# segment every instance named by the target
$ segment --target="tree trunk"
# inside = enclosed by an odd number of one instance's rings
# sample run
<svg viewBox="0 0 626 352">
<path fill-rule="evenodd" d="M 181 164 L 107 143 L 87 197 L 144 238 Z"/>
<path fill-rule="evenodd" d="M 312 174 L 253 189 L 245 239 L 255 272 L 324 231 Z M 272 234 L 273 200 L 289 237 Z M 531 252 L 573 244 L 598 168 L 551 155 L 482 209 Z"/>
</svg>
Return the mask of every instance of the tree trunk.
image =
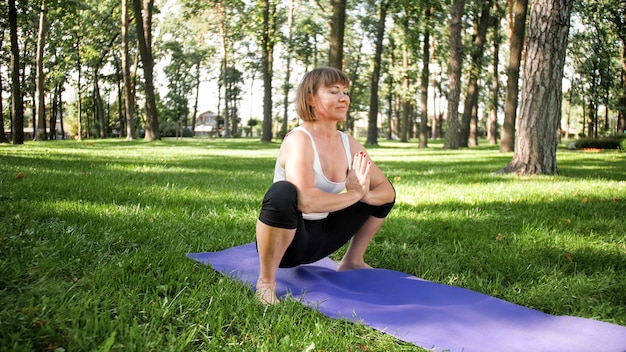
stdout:
<svg viewBox="0 0 626 352">
<path fill-rule="evenodd" d="M 104 109 L 103 100 L 101 96 L 99 86 L 98 71 L 94 68 L 93 78 L 94 112 L 96 116 L 94 120 L 98 123 L 99 127 L 99 138 L 106 138 L 106 129 L 105 114 Z"/>
<path fill-rule="evenodd" d="M 378 145 L 377 138 L 378 135 L 377 122 L 379 106 L 378 97 L 379 80 L 380 78 L 381 60 L 385 27 L 385 23 L 387 15 L 387 11 L 389 4 L 389 0 L 383 0 L 380 5 L 380 14 L 377 29 L 374 60 L 373 65 L 373 69 L 370 82 L 370 95 L 368 119 L 368 127 L 366 144 L 373 145 Z"/>
<path fill-rule="evenodd" d="M 24 144 L 24 121 L 23 100 L 21 92 L 20 73 L 20 57 L 18 39 L 18 16 L 15 0 L 8 0 L 8 8 L 11 48 L 11 60 L 10 58 L 12 84 L 11 82 L 11 104 L 12 126 L 12 140 L 13 144 Z"/>
<path fill-rule="evenodd" d="M 78 116 L 77 131 L 77 140 L 81 141 L 83 136 L 82 129 L 83 131 L 82 110 L 82 60 L 80 55 L 81 37 L 77 34 L 76 43 L 77 67 L 77 112 Z"/>
<path fill-rule="evenodd" d="M 122 50 L 121 57 L 124 88 L 124 106 L 126 118 L 125 120 L 126 130 L 126 140 L 132 140 L 136 137 L 135 126 L 135 98 L 133 86 L 132 75 L 130 67 L 129 44 L 129 29 L 128 0 L 122 0 L 121 3 L 122 7 L 121 20 L 121 46 Z"/>
<path fill-rule="evenodd" d="M 332 14 L 330 35 L 329 46 L 329 66 L 343 71 L 343 47 L 345 26 L 346 8 L 347 0 L 331 0 L 332 8 Z"/>
<path fill-rule="evenodd" d="M 39 23 L 37 40 L 36 59 L 36 94 L 35 113 L 37 124 L 35 134 L 34 133 L 35 140 L 46 140 L 45 100 L 45 85 L 44 60 L 44 52 L 47 28 L 48 27 L 46 17 L 47 9 L 45 1 L 42 0 L 40 10 Z"/>
<path fill-rule="evenodd" d="M 422 66 L 420 92 L 420 109 L 421 111 L 419 133 L 419 148 L 427 148 L 428 144 L 428 90 L 430 74 L 429 66 L 430 62 L 430 27 L 432 24 L 432 19 L 434 12 L 434 7 L 430 6 L 425 12 L 427 25 L 424 34 L 422 50 Z"/>
<path fill-rule="evenodd" d="M 194 106 L 193 110 L 191 128 L 191 132 L 192 136 L 195 136 L 195 131 L 196 121 L 198 113 L 199 97 L 199 92 L 201 81 L 200 70 L 201 72 L 201 64 L 202 60 L 199 56 L 197 59 L 196 66 L 196 79 L 195 90 L 196 92 L 194 100 Z"/>
<path fill-rule="evenodd" d="M 6 136 L 6 134 L 4 124 L 4 111 L 3 100 L 4 99 L 0 98 L 0 143 L 8 143 L 9 141 Z M 3 30 L 1 34 L 0 32 L 0 47 L 4 46 L 3 45 L 4 39 L 4 32 Z M 2 75 L 0 75 L 0 92 L 4 92 L 3 84 Z"/>
<path fill-rule="evenodd" d="M 465 102 L 461 126 L 461 137 L 460 146 L 465 147 L 478 145 L 477 136 L 477 112 L 479 92 L 479 88 L 478 80 L 482 71 L 482 62 L 484 54 L 484 50 L 486 34 L 491 20 L 491 0 L 482 3 L 482 10 L 480 16 L 477 20 L 476 31 L 473 44 L 471 56 L 471 65 L 469 73 L 468 87 Z"/>
<path fill-rule="evenodd" d="M 519 74 L 525 35 L 528 0 L 516 0 L 512 11 L 513 17 L 509 20 L 512 24 L 510 36 L 510 42 L 509 61 L 507 69 L 507 80 L 504 113 L 504 119 L 502 127 L 500 150 L 502 152 L 508 152 L 513 151 L 515 143 L 515 133 L 517 114 L 519 87 Z"/>
<path fill-rule="evenodd" d="M 295 0 L 291 0 L 289 6 L 287 24 L 288 28 L 287 49 L 285 77 L 283 88 L 284 99 L 283 104 L 283 118 L 281 130 L 281 138 L 285 138 L 283 137 L 286 136 L 288 130 L 289 112 L 289 93 L 291 90 L 290 78 L 291 74 L 291 60 L 293 48 L 293 21 L 295 6 Z"/>
<path fill-rule="evenodd" d="M 228 47 L 226 43 L 226 33 L 225 18 L 222 0 L 216 0 L 216 10 L 218 15 L 219 27 L 220 42 L 222 49 L 222 60 L 221 64 L 222 78 L 224 89 L 224 107 L 223 112 L 224 124 L 223 137 L 230 137 L 230 123 L 229 119 L 230 111 L 230 100 L 228 92 L 228 86 L 227 82 L 229 81 L 228 74 Z M 218 107 L 218 116 L 219 114 L 219 105 Z"/>
<path fill-rule="evenodd" d="M 617 134 L 624 134 L 626 127 L 626 28 L 622 28 L 621 45 L 621 59 L 622 69 L 620 75 L 620 86 L 621 94 L 619 100 L 619 107 L 617 124 L 616 128 L 617 130 Z"/>
<path fill-rule="evenodd" d="M 546 174 L 558 174 L 556 156 L 558 137 L 558 126 L 561 120 L 562 86 L 563 72 L 573 0 L 537 0 L 532 6 L 525 60 L 524 65 L 524 74 L 518 132 L 513 160 L 500 172 L 515 172 L 523 175 Z"/>
<path fill-rule="evenodd" d="M 59 86 L 60 88 L 58 92 L 58 100 L 59 120 L 61 139 L 63 140 L 65 139 L 64 120 L 63 101 L 62 97 L 63 89 L 63 84 L 65 80 L 65 78 L 60 82 Z"/>
<path fill-rule="evenodd" d="M 493 61 L 492 96 L 492 105 L 487 128 L 487 137 L 490 145 L 496 145 L 498 140 L 498 123 L 497 119 L 499 104 L 499 91 L 500 87 L 499 82 L 499 69 L 498 71 L 499 61 L 500 35 L 500 8 L 497 0 L 495 1 L 493 6 L 494 10 L 494 19 L 493 23 L 494 39 L 493 50 L 494 54 Z"/>
<path fill-rule="evenodd" d="M 145 89 L 146 109 L 145 140 L 156 140 L 160 139 L 159 125 L 153 76 L 153 68 L 154 64 L 152 52 L 151 32 L 153 0 L 143 0 L 143 5 L 141 0 L 133 0 L 139 47 L 143 68 Z"/>
<path fill-rule="evenodd" d="M 50 117 L 50 123 L 49 140 L 56 140 L 57 133 L 56 128 L 57 123 L 58 105 L 58 90 L 62 89 L 61 85 L 55 84 L 55 86 L 52 95 L 52 107 Z"/>
<path fill-rule="evenodd" d="M 458 115 L 458 111 L 461 87 L 460 87 L 462 68 L 463 54 L 462 31 L 462 20 L 465 4 L 465 0 L 453 0 L 450 24 L 450 47 L 449 70 L 448 116 L 447 127 L 446 126 L 444 149 L 458 149 L 460 146 L 460 125 Z"/>
<path fill-rule="evenodd" d="M 275 11 L 271 10 L 273 6 L 270 0 L 263 0 L 263 27 L 264 29 L 262 37 L 262 64 L 264 87 L 263 110 L 263 125 L 261 142 L 270 142 L 272 138 L 272 87 L 273 65 L 273 46 L 271 38 L 273 30 L 273 24 Z"/>
<path fill-rule="evenodd" d="M 617 114 L 617 134 L 623 134 L 626 129 L 626 69 L 625 67 L 621 74 L 620 83 L 621 81 L 621 90 L 622 92 L 619 100 L 620 102 L 619 106 L 620 106 L 619 112 Z M 626 43 L 621 45 L 625 48 L 621 50 L 626 52 Z M 622 57 L 622 61 L 626 63 L 626 58 Z"/>
<path fill-rule="evenodd" d="M 403 86 L 402 92 L 400 96 L 401 102 L 400 104 L 402 108 L 402 114 L 400 126 L 400 141 L 406 143 L 409 141 L 409 121 L 410 103 L 408 95 L 409 95 L 409 88 L 410 84 L 409 77 L 409 59 L 408 46 L 405 42 L 403 45 L 403 54 L 402 61 L 403 69 L 402 88 Z M 408 20 L 404 29 L 408 32 Z"/>
</svg>

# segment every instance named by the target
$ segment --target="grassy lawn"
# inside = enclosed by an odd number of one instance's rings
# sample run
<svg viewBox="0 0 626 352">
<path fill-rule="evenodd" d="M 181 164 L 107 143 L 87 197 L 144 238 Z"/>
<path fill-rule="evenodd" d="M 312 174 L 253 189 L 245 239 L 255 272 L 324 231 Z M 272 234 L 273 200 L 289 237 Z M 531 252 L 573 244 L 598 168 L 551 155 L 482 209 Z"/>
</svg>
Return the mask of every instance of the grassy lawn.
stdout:
<svg viewBox="0 0 626 352">
<path fill-rule="evenodd" d="M 0 145 L 0 350 L 33 351 L 252 351 L 356 351 L 421 350 L 361 325 L 329 319 L 290 300 L 269 309 L 257 303 L 251 289 L 185 257 L 188 252 L 215 251 L 254 241 L 254 228 L 261 198 L 270 183 L 278 144 L 264 144 L 252 139 L 213 140 L 156 141 L 152 142 L 111 140 L 85 141 L 27 142 L 24 146 Z M 431 148 L 420 150 L 415 145 L 381 141 L 381 145 L 369 152 L 394 184 L 398 194 L 396 206 L 365 257 L 372 266 L 406 272 L 433 281 L 464 287 L 552 314 L 582 316 L 626 326 L 626 154 L 615 152 L 588 153 L 559 149 L 559 176 L 522 177 L 492 173 L 512 159 L 512 153 L 501 154 L 494 146 L 445 152 L 437 142 L 430 142 Z"/>
</svg>

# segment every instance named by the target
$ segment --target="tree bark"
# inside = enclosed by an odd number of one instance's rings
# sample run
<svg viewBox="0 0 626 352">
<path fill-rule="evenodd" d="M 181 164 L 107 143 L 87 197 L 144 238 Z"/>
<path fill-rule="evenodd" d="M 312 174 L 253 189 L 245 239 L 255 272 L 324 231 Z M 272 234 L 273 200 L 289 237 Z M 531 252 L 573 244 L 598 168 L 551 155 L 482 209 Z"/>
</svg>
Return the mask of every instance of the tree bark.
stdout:
<svg viewBox="0 0 626 352">
<path fill-rule="evenodd" d="M 11 96 L 12 130 L 12 140 L 13 144 L 24 144 L 24 122 L 23 99 L 21 92 L 20 73 L 20 57 L 17 30 L 18 28 L 18 16 L 15 0 L 8 0 L 8 8 L 11 48 L 11 60 L 10 58 L 12 84 L 11 82 Z"/>
<path fill-rule="evenodd" d="M 228 92 L 228 80 L 229 82 L 228 73 L 228 47 L 226 43 L 226 33 L 225 18 L 222 0 L 218 0 L 216 3 L 216 10 L 218 15 L 220 40 L 222 49 L 222 60 L 221 64 L 222 78 L 224 89 L 224 107 L 223 112 L 224 124 L 223 137 L 230 137 L 230 98 Z M 219 104 L 218 106 L 218 113 L 219 111 Z"/>
<path fill-rule="evenodd" d="M 45 100 L 45 84 L 44 61 L 44 52 L 47 28 L 48 27 L 46 18 L 47 8 L 45 1 L 41 1 L 37 41 L 36 58 L 36 94 L 35 113 L 37 122 L 34 137 L 35 140 L 46 140 Z"/>
<path fill-rule="evenodd" d="M 507 80 L 504 113 L 504 119 L 502 127 L 500 150 L 502 152 L 508 152 L 513 151 L 515 143 L 515 132 L 517 115 L 519 88 L 519 75 L 526 28 L 526 21 L 528 4 L 528 0 L 516 0 L 512 11 L 513 17 L 510 21 L 512 25 L 510 37 L 510 42 L 509 61 L 507 69 Z"/>
<path fill-rule="evenodd" d="M 429 66 L 430 62 L 430 27 L 432 24 L 432 19 L 434 12 L 434 7 L 427 8 L 425 12 L 426 21 L 427 25 L 423 35 L 424 35 L 422 50 L 422 66 L 420 92 L 420 101 L 421 111 L 419 133 L 419 148 L 427 148 L 428 144 L 428 90 L 430 74 Z"/>
<path fill-rule="evenodd" d="M 380 80 L 381 59 L 383 47 L 383 41 L 385 29 L 385 23 L 387 15 L 387 11 L 389 4 L 389 0 L 383 0 L 380 5 L 380 11 L 376 38 L 374 62 L 373 63 L 373 70 L 370 81 L 370 95 L 368 119 L 368 127 L 366 144 L 373 145 L 378 145 L 377 137 L 378 133 L 377 123 L 379 106 L 378 97 L 379 80 Z"/>
<path fill-rule="evenodd" d="M 500 8 L 497 0 L 495 1 L 493 6 L 494 10 L 493 23 L 494 38 L 493 49 L 494 55 L 493 59 L 492 98 L 492 105 L 487 128 L 487 137 L 490 145 L 496 145 L 498 140 L 498 123 L 497 119 L 499 104 L 499 91 L 500 87 L 499 78 L 499 69 L 498 71 L 499 61 L 500 35 Z"/>
<path fill-rule="evenodd" d="M 409 122 L 410 108 L 411 104 L 409 100 L 409 89 L 410 85 L 409 72 L 409 58 L 408 45 L 404 42 L 403 47 L 402 65 L 403 67 L 402 88 L 402 92 L 400 96 L 401 101 L 402 113 L 401 121 L 400 126 L 400 141 L 405 143 L 409 141 Z M 408 33 L 408 19 L 405 25 L 405 29 Z"/>
<path fill-rule="evenodd" d="M 331 27 L 329 45 L 329 66 L 343 71 L 343 48 L 345 27 L 346 7 L 347 0 L 331 0 L 333 14 L 330 23 Z"/>
<path fill-rule="evenodd" d="M 444 149 L 458 149 L 460 146 L 460 135 L 461 135 L 458 110 L 459 104 L 461 87 L 460 87 L 462 68 L 463 54 L 462 31 L 462 18 L 465 5 L 465 0 L 453 0 L 450 24 L 450 47 L 449 70 L 448 116 L 447 125 L 445 135 Z"/>
<path fill-rule="evenodd" d="M 130 68 L 129 41 L 129 29 L 128 0 L 122 0 L 121 3 L 121 53 L 122 68 L 124 87 L 124 106 L 126 118 L 125 120 L 126 130 L 126 140 L 133 140 L 135 137 L 135 99 L 132 75 Z"/>
<path fill-rule="evenodd" d="M 153 68 L 154 64 L 152 52 L 151 31 L 153 0 L 143 0 L 143 5 L 141 0 L 133 0 L 139 46 L 143 68 L 145 89 L 146 109 L 145 140 L 156 140 L 160 139 L 159 125 L 153 76 Z"/>
<path fill-rule="evenodd" d="M 8 143 L 9 141 L 6 136 L 4 124 L 4 112 L 3 99 L 0 98 L 0 143 Z M 2 47 L 4 40 L 4 32 L 3 30 L 1 34 L 0 32 L 0 47 Z M 0 75 L 0 92 L 4 92 L 3 84 L 2 75 Z"/>
<path fill-rule="evenodd" d="M 621 57 L 622 69 L 620 73 L 620 85 L 621 91 L 619 101 L 619 108 L 617 124 L 616 129 L 617 134 L 624 134 L 626 127 L 626 28 L 622 28 L 622 31 L 620 35 L 621 43 Z"/>
<path fill-rule="evenodd" d="M 558 128 L 561 118 L 562 92 L 562 79 L 573 0 L 537 0 L 532 6 L 524 66 L 522 92 L 518 131 L 513 160 L 499 172 L 515 172 L 522 175 L 547 174 L 558 174 L 556 158 L 558 139 Z"/>
<path fill-rule="evenodd" d="M 291 0 L 288 11 L 288 17 L 287 21 L 288 31 L 288 36 L 286 46 L 287 46 L 286 61 L 285 79 L 283 87 L 284 100 L 283 103 L 283 118 L 281 130 L 281 137 L 283 138 L 287 135 L 289 117 L 288 113 L 289 107 L 289 93 L 291 90 L 290 78 L 291 74 L 291 61 L 293 49 L 293 22 L 295 7 L 295 0 Z"/>
<path fill-rule="evenodd" d="M 487 30 L 491 21 L 491 16 L 490 12 L 491 4 L 491 0 L 482 3 L 482 10 L 480 16 L 477 20 L 477 28 L 473 44 L 471 56 L 471 65 L 469 73 L 468 87 L 465 102 L 461 126 L 461 137 L 460 146 L 465 147 L 478 145 L 477 134 L 477 115 L 479 91 L 480 87 L 478 81 L 481 74 Z"/>
<path fill-rule="evenodd" d="M 263 27 L 264 29 L 262 37 L 262 66 L 264 86 L 263 111 L 263 125 L 261 142 L 270 142 L 272 138 L 272 88 L 273 66 L 273 52 L 274 46 L 272 38 L 274 29 L 274 24 L 275 7 L 270 0 L 263 0 Z"/>
</svg>

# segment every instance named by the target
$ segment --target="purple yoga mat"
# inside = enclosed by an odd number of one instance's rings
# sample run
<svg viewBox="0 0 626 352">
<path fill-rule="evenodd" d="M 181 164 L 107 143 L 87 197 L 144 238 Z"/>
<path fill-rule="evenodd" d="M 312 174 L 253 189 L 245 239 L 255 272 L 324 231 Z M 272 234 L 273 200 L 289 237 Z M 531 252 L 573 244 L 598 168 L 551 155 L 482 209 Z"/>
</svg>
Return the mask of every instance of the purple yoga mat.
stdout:
<svg viewBox="0 0 626 352">
<path fill-rule="evenodd" d="M 288 269 L 279 269 L 277 277 L 277 293 L 280 297 L 291 296 L 308 306 L 332 318 L 341 318 L 361 323 L 421 347 L 438 351 L 568 351 L 626 352 L 626 327 L 579 317 L 550 315 L 470 290 L 431 282 L 403 273 L 386 269 L 357 270 L 345 272 L 335 272 L 336 263 L 328 257 L 317 262 Z M 189 258 L 211 266 L 218 272 L 254 286 L 258 277 L 259 262 L 255 244 L 251 243 L 217 252 L 187 254 Z"/>
</svg>

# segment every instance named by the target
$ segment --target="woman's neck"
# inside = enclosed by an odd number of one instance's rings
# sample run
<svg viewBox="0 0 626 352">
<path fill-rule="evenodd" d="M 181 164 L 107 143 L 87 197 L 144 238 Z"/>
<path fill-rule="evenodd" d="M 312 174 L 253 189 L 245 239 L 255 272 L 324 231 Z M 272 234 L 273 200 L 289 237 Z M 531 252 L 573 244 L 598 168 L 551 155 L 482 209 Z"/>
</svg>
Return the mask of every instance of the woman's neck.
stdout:
<svg viewBox="0 0 626 352">
<path fill-rule="evenodd" d="M 304 122 L 302 126 L 315 136 L 319 138 L 331 138 L 336 136 L 337 130 L 337 123 L 333 121 L 319 121 L 311 122 L 313 121 Z"/>
</svg>

